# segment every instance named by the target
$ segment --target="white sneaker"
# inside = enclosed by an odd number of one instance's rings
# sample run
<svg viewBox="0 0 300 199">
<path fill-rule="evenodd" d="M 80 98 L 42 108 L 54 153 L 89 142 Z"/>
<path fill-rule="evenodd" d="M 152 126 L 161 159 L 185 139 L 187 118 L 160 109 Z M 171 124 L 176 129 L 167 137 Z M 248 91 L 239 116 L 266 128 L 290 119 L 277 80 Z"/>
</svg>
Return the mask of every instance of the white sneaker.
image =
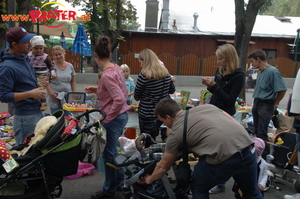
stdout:
<svg viewBox="0 0 300 199">
<path fill-rule="evenodd" d="M 210 195 L 211 194 L 215 194 L 220 193 L 225 191 L 225 187 L 221 187 L 217 185 L 215 186 L 209 190 Z"/>
<path fill-rule="evenodd" d="M 291 195 L 284 195 L 284 199 L 300 199 L 300 194 L 298 193 L 299 194 Z"/>
</svg>

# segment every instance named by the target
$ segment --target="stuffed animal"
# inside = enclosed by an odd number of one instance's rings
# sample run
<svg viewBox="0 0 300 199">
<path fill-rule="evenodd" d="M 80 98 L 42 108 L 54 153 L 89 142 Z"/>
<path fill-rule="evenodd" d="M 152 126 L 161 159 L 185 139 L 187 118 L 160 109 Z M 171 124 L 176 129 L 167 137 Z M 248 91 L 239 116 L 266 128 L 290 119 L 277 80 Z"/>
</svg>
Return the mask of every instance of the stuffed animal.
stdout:
<svg viewBox="0 0 300 199">
<path fill-rule="evenodd" d="M 4 162 L 8 159 L 12 158 L 7 149 L 6 145 L 6 141 L 4 140 L 0 140 L 0 157 Z"/>
<path fill-rule="evenodd" d="M 39 120 L 39 121 L 36 125 L 34 133 L 34 136 L 33 136 L 28 144 L 28 147 L 26 147 L 20 151 L 18 151 L 14 150 L 9 153 L 13 154 L 18 154 L 19 156 L 24 155 L 25 155 L 32 146 L 37 143 L 44 138 L 50 128 L 57 123 L 57 118 L 54 116 L 46 116 Z"/>
</svg>

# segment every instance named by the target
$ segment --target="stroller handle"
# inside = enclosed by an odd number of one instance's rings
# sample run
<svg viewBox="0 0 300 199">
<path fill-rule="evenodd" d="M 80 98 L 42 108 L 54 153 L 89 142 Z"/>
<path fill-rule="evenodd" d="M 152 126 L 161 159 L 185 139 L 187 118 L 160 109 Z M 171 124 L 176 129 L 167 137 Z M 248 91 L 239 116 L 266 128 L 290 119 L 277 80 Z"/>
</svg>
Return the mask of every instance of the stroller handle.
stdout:
<svg viewBox="0 0 300 199">
<path fill-rule="evenodd" d="M 85 116 L 88 123 L 89 123 L 89 114 L 94 112 L 98 112 L 100 113 L 102 117 L 100 118 L 100 122 L 101 122 L 106 118 L 106 114 L 103 110 L 97 109 L 93 109 L 91 110 L 87 110 L 83 113 L 77 116 L 76 119 L 79 120 L 80 118 Z"/>
<path fill-rule="evenodd" d="M 136 147 L 139 152 L 140 152 L 143 157 L 147 156 L 147 154 L 144 148 L 144 147 L 147 148 L 152 144 L 156 144 L 157 142 L 152 138 L 150 134 L 144 133 L 142 133 L 136 140 Z"/>
<path fill-rule="evenodd" d="M 273 146 L 282 148 L 289 149 L 289 147 L 283 145 L 279 145 L 271 142 L 265 142 L 268 144 Z"/>
<path fill-rule="evenodd" d="M 75 118 L 78 120 L 80 120 L 80 118 L 84 116 L 86 117 L 86 120 L 89 124 L 89 114 L 93 112 L 98 112 L 100 113 L 102 117 L 99 120 L 95 121 L 91 124 L 87 125 L 83 128 L 76 132 L 77 135 L 82 133 L 83 132 L 89 132 L 92 127 L 96 127 L 97 128 L 99 127 L 99 123 L 101 123 L 106 117 L 106 113 L 103 111 L 99 109 L 91 109 L 93 110 L 88 110 L 82 114 L 81 114 Z"/>
</svg>

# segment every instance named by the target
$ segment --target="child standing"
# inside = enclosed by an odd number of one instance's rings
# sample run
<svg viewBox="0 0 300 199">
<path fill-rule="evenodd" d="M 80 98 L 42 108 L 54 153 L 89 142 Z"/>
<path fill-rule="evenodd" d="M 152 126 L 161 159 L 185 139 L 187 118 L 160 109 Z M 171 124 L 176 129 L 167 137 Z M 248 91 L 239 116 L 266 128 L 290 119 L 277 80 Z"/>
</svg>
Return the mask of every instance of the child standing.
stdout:
<svg viewBox="0 0 300 199">
<path fill-rule="evenodd" d="M 268 169 L 268 165 L 267 163 L 261 156 L 265 148 L 265 142 L 260 138 L 255 137 L 253 138 L 252 138 L 257 155 L 257 165 L 258 171 L 257 169 L 258 179 L 258 187 L 262 194 L 264 196 L 263 192 L 266 185 L 267 180 L 268 176 L 267 169 Z M 243 194 L 236 183 L 235 182 L 233 189 L 233 190 L 235 193 L 235 198 L 237 199 L 241 199 L 243 198 Z"/>
<path fill-rule="evenodd" d="M 247 69 L 249 72 L 247 79 L 246 86 L 246 91 L 248 91 L 248 89 L 254 89 L 256 85 L 256 81 L 257 77 L 258 69 L 257 69 L 250 64 L 249 68 Z"/>
<path fill-rule="evenodd" d="M 36 35 L 38 36 L 34 36 L 31 40 L 32 51 L 28 53 L 28 56 L 31 64 L 34 68 L 39 88 L 43 86 L 39 83 L 40 78 L 41 79 L 45 79 L 45 78 L 49 79 L 49 72 L 51 73 L 50 78 L 54 80 L 57 76 L 56 77 L 55 67 L 52 65 L 51 60 L 48 55 L 44 52 L 44 40 L 42 36 Z M 44 112 L 47 108 L 46 98 L 41 100 L 41 105 L 40 110 Z"/>
<path fill-rule="evenodd" d="M 124 74 L 125 78 L 125 82 L 127 87 L 128 93 L 127 104 L 130 105 L 131 103 L 131 98 L 134 93 L 135 85 L 134 81 L 130 76 L 130 69 L 128 65 L 126 64 L 122 64 L 120 67 L 122 70 Z"/>
</svg>

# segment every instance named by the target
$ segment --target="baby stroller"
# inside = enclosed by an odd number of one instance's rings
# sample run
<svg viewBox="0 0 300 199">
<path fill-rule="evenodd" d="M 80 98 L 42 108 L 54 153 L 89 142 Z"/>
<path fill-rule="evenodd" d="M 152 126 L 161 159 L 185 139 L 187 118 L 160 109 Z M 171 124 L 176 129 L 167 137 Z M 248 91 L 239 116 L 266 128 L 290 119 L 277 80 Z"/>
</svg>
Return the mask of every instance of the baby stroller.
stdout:
<svg viewBox="0 0 300 199">
<path fill-rule="evenodd" d="M 136 145 L 137 151 L 132 156 L 128 157 L 123 154 L 119 154 L 114 157 L 114 161 L 115 165 L 107 164 L 113 168 L 123 170 L 126 177 L 125 184 L 125 188 L 123 194 L 127 199 L 131 199 L 135 198 L 140 199 L 164 199 L 168 198 L 173 199 L 180 198 L 182 199 L 187 198 L 190 191 L 190 186 L 185 187 L 181 187 L 171 184 L 167 174 L 163 176 L 160 180 L 154 181 L 151 185 L 147 185 L 141 182 L 143 177 L 148 174 L 152 173 L 157 163 L 161 158 L 163 154 L 165 143 L 157 143 L 153 140 L 149 134 L 142 133 L 136 140 Z"/>
<path fill-rule="evenodd" d="M 50 128 L 44 138 L 34 145 L 30 149 L 26 154 L 15 159 L 19 165 L 16 169 L 9 173 L 7 173 L 2 167 L 0 179 L 1 182 L 0 187 L 0 199 L 41 199 L 56 198 L 60 197 L 62 190 L 61 184 L 63 180 L 63 176 L 68 176 L 77 173 L 78 167 L 78 161 L 82 151 L 81 147 L 82 133 L 89 132 L 93 126 L 98 127 L 99 125 L 99 121 L 86 126 L 79 130 L 77 122 L 76 125 L 76 132 L 63 137 L 62 134 L 66 128 L 65 124 L 64 111 L 60 110 L 53 114 L 57 119 L 57 123 Z M 88 114 L 96 111 L 100 113 L 102 117 L 101 116 L 100 122 L 105 119 L 105 113 L 97 109 L 87 111 L 75 118 L 77 121 L 84 117 L 89 122 Z M 17 150 L 17 148 L 13 148 L 13 149 Z"/>
<path fill-rule="evenodd" d="M 298 178 L 298 174 L 293 168 L 293 167 L 288 168 L 287 166 L 291 156 L 293 153 L 295 149 L 296 145 L 296 134 L 294 133 L 287 132 L 283 132 L 278 134 L 275 138 L 274 143 L 267 142 L 271 147 L 271 154 L 267 155 L 267 160 L 269 164 L 268 167 L 268 180 L 265 191 L 267 191 L 270 187 L 274 187 L 278 190 L 280 190 L 279 186 L 274 186 L 274 183 L 277 183 L 284 184 L 276 179 L 281 179 L 294 184 L 295 188 L 299 193 L 300 189 L 300 181 Z"/>
</svg>

